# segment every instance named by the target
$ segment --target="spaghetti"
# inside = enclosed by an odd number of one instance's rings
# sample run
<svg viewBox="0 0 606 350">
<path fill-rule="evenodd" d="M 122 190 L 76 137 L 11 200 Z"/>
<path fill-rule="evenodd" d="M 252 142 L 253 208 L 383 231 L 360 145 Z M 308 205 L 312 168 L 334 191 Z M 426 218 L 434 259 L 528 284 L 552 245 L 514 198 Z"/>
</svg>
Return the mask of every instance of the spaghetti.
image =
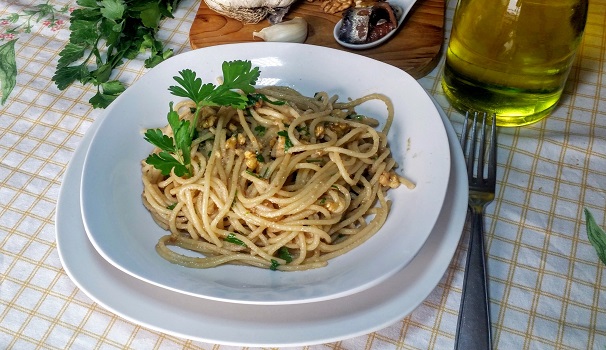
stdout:
<svg viewBox="0 0 606 350">
<path fill-rule="evenodd" d="M 394 116 L 392 103 L 385 95 L 373 94 L 343 103 L 324 92 L 309 98 L 287 87 L 269 87 L 256 90 L 267 98 L 244 110 L 227 107 L 204 107 L 197 126 L 197 135 L 193 142 L 191 151 L 192 177 L 180 177 L 171 172 L 167 177 L 148 163 L 142 161 L 143 202 L 157 223 L 171 233 L 159 239 L 155 249 L 162 257 L 170 262 L 193 268 L 207 268 L 225 264 L 242 264 L 287 271 L 311 269 L 325 266 L 328 260 L 354 249 L 375 234 L 386 220 L 391 204 L 386 198 L 386 191 L 402 184 L 414 189 L 414 184 L 395 173 L 396 163 L 391 156 L 386 137 Z M 355 107 L 369 100 L 380 100 L 387 106 L 387 119 L 382 131 L 375 130 L 379 123 L 376 119 L 356 114 Z M 181 119 L 193 120 L 193 101 L 183 101 L 174 106 Z M 170 246 L 183 248 L 200 254 L 181 253 Z"/>
</svg>

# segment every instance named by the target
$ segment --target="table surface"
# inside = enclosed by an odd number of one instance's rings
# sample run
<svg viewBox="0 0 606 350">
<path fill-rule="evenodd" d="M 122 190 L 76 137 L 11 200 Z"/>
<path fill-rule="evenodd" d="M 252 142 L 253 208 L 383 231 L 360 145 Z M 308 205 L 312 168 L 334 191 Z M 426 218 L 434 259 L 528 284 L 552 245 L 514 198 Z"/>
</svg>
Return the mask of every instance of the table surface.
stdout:
<svg viewBox="0 0 606 350">
<path fill-rule="evenodd" d="M 528 127 L 500 129 L 499 139 L 496 199 L 488 208 L 485 221 L 492 325 L 495 349 L 606 349 L 606 269 L 588 240 L 583 209 L 589 209 L 600 226 L 606 226 L 606 0 L 591 0 L 585 35 L 561 102 L 549 118 Z M 0 348 L 29 349 L 117 349 L 246 349 L 183 339 L 149 329 L 120 317 L 92 301 L 68 277 L 61 265 L 56 245 L 54 220 L 58 195 L 68 163 L 91 123 L 102 114 L 102 110 L 92 109 L 87 101 L 94 94 L 93 87 L 76 84 L 60 92 L 51 80 L 61 50 L 69 37 L 69 11 L 77 6 L 75 1 L 48 0 L 53 10 L 27 18 L 26 13 L 38 5 L 38 1 L 5 1 L 0 2 L 0 45 L 14 39 L 18 72 L 15 88 L 0 111 Z M 455 256 L 435 289 L 410 315 L 379 331 L 334 343 L 310 345 L 300 349 L 452 349 L 454 342 L 466 252 L 467 224 Z M 199 3 L 187 0 L 180 3 L 174 19 L 164 21 L 158 37 L 178 54 L 189 50 L 188 33 Z M 437 68 L 418 82 L 438 101 L 455 125 L 461 116 L 450 108 L 440 87 L 442 60 Z M 141 60 L 135 59 L 118 68 L 118 78 L 130 85 L 146 72 Z M 456 0 L 447 3 L 446 42 Z"/>
</svg>

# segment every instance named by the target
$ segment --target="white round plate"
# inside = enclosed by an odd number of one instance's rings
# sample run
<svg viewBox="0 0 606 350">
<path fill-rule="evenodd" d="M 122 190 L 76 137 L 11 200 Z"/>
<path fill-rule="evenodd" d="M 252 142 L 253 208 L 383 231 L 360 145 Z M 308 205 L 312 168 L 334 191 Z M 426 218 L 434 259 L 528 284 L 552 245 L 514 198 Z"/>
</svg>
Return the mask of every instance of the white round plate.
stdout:
<svg viewBox="0 0 606 350">
<path fill-rule="evenodd" d="M 317 46 L 282 43 L 250 43 L 208 47 L 178 55 L 151 70 L 113 102 L 103 117 L 86 156 L 82 175 L 81 196 L 83 220 L 90 240 L 102 256 L 119 269 L 147 282 L 189 295 L 230 302 L 257 304 L 290 304 L 331 299 L 362 291 L 384 280 L 402 268 L 417 254 L 433 228 L 444 200 L 450 171 L 450 156 L 448 138 L 438 111 L 422 87 L 410 76 L 398 68 L 358 55 Z M 416 183 L 416 189 L 410 190 L 403 186 L 388 193 L 393 203 L 387 222 L 378 233 L 359 247 L 330 261 L 328 266 L 314 270 L 286 273 L 245 266 L 226 265 L 210 269 L 192 269 L 169 263 L 156 253 L 155 246 L 159 238 L 166 234 L 154 221 L 141 202 L 142 187 L 140 161 L 148 156 L 153 147 L 142 138 L 144 129 L 165 126 L 169 102 L 181 100 L 169 93 L 168 87 L 175 84 L 173 77 L 182 69 L 189 68 L 197 72 L 204 82 L 217 83 L 223 61 L 250 60 L 262 71 L 257 85 L 289 85 L 310 96 L 319 90 L 337 94 L 344 100 L 376 92 L 387 94 L 394 103 L 395 120 L 388 136 L 394 158 L 399 164 L 401 173 Z M 356 108 L 360 114 L 386 118 L 386 107 L 373 101 Z"/>
<path fill-rule="evenodd" d="M 83 292 L 100 305 L 126 319 L 152 329 L 185 338 L 212 343 L 240 346 L 301 346 L 332 342 L 376 331 L 397 322 L 411 312 L 425 299 L 443 277 L 458 246 L 466 216 L 468 193 L 464 159 L 453 129 L 446 116 L 442 114 L 449 136 L 453 160 L 447 195 L 438 220 L 432 232 L 417 256 L 404 268 L 382 283 L 359 293 L 338 299 L 308 304 L 276 305 L 252 305 L 229 303 L 199 298 L 174 292 L 149 284 L 125 274 L 112 266 L 100 256 L 88 240 L 81 218 L 73 213 L 80 211 L 80 198 L 74 189 L 80 186 L 82 166 L 92 133 L 99 123 L 94 122 L 74 155 L 65 174 L 57 206 L 56 219 L 57 247 L 62 264 L 69 276 Z"/>
</svg>

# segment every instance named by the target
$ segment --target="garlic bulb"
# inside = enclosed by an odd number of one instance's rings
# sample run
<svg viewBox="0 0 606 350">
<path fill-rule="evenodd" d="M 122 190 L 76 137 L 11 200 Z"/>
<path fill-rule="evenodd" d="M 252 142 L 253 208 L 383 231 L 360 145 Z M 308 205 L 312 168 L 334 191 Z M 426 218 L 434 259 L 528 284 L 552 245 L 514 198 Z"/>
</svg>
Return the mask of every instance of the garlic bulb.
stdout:
<svg viewBox="0 0 606 350">
<path fill-rule="evenodd" d="M 297 17 L 288 21 L 278 23 L 264 28 L 258 32 L 253 32 L 253 37 L 259 37 L 265 41 L 278 42 L 285 42 L 302 43 L 306 40 L 308 32 L 308 26 L 306 20 L 300 17 Z"/>
<path fill-rule="evenodd" d="M 278 13 L 286 13 L 291 5 L 297 0 L 204 0 L 207 6 L 214 11 L 244 23 L 253 24 L 259 22 L 268 16 Z"/>
</svg>

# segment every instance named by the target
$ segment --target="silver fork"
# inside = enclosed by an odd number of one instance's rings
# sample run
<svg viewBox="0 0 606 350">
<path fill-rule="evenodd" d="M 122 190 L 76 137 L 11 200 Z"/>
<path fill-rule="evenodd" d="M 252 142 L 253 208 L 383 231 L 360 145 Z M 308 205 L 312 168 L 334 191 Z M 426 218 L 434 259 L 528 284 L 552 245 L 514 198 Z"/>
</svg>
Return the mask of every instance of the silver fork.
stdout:
<svg viewBox="0 0 606 350">
<path fill-rule="evenodd" d="M 497 150 L 495 116 L 477 112 L 468 112 L 465 117 L 461 139 L 461 145 L 466 159 L 469 182 L 469 208 L 471 212 L 471 232 L 469 244 L 463 286 L 462 297 L 455 341 L 455 349 L 462 350 L 488 350 L 492 349 L 491 329 L 488 293 L 486 277 L 483 220 L 484 207 L 494 199 L 496 180 L 496 148 Z M 467 125 L 471 118 L 473 125 Z"/>
</svg>

